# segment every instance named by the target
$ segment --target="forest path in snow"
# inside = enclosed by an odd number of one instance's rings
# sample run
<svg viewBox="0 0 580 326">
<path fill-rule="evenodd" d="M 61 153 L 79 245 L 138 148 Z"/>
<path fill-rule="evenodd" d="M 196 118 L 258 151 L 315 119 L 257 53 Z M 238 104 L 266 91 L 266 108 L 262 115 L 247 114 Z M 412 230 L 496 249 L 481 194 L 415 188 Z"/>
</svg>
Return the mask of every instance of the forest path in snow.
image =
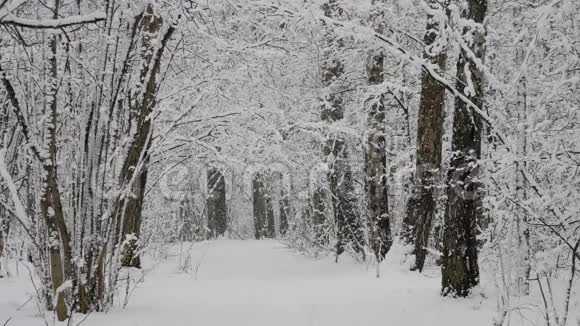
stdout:
<svg viewBox="0 0 580 326">
<path fill-rule="evenodd" d="M 418 325 L 473 326 L 492 325 L 492 311 L 488 304 L 480 297 L 459 300 L 439 297 L 439 277 L 428 277 L 405 271 L 395 262 L 385 262 L 381 278 L 376 278 L 375 266 L 358 263 L 345 254 L 336 264 L 333 257 L 314 259 L 302 255 L 274 240 L 247 241 L 219 240 L 173 248 L 173 257 L 152 271 L 135 291 L 126 310 L 89 318 L 89 325 L 101 325 L 106 321 L 108 325 L 132 326 L 187 325 L 218 326 L 250 325 L 255 326 L 325 326 Z M 178 270 L 187 251 L 191 258 L 189 271 L 185 273 Z"/>
<path fill-rule="evenodd" d="M 467 299 L 442 298 L 439 294 L 440 278 L 437 274 L 429 276 L 407 271 L 389 256 L 383 264 L 381 278 L 376 278 L 376 265 L 357 262 L 347 255 L 342 255 L 336 264 L 332 255 L 316 259 L 305 256 L 274 240 L 217 240 L 165 248 L 167 259 L 144 258 L 144 271 L 132 272 L 132 278 L 144 272 L 143 282 L 137 284 L 125 309 L 116 308 L 108 313 L 94 313 L 87 316 L 75 315 L 73 325 L 94 326 L 326 326 L 439 326 L 493 326 L 494 305 L 477 294 Z M 9 325 L 28 326 L 45 325 L 33 304 L 29 304 L 26 308 L 16 314 Z M 0 311 L 14 311 L 26 296 L 17 294 L 14 287 L 8 304 L 0 305 Z"/>
</svg>

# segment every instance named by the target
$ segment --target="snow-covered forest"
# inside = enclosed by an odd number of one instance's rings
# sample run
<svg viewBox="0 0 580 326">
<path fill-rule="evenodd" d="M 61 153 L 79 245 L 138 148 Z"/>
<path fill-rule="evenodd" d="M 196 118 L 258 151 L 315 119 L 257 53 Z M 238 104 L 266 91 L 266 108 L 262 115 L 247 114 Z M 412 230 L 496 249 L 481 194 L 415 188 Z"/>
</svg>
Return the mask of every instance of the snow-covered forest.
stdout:
<svg viewBox="0 0 580 326">
<path fill-rule="evenodd" d="M 580 2 L 573 0 L 0 0 L 0 326 L 64 325 L 313 325 L 580 326 Z"/>
</svg>

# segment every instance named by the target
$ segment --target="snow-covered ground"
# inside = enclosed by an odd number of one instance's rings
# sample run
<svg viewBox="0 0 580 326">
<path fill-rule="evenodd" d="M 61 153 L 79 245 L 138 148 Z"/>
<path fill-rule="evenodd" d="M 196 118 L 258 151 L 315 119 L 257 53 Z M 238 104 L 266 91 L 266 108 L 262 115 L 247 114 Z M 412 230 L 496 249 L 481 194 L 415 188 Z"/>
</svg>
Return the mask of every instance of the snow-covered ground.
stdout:
<svg viewBox="0 0 580 326">
<path fill-rule="evenodd" d="M 254 241 L 219 240 L 171 248 L 167 259 L 160 264 L 146 268 L 143 282 L 137 285 L 125 310 L 116 309 L 106 314 L 98 312 L 87 317 L 81 325 L 96 326 L 104 325 L 117 326 L 177 326 L 181 325 L 222 326 L 242 325 L 263 326 L 277 326 L 328 325 L 336 326 L 405 325 L 486 326 L 493 325 L 494 303 L 479 294 L 467 299 L 440 298 L 439 277 L 431 277 L 405 271 L 398 262 L 385 261 L 381 278 L 376 278 L 374 266 L 356 262 L 345 254 L 337 265 L 332 257 L 313 259 L 302 255 L 274 240 Z M 8 325 L 15 326 L 44 325 L 33 299 L 18 312 L 18 308 L 32 293 L 33 289 L 25 277 L 0 279 L 0 326 L 8 317 L 13 316 Z M 76 316 L 73 325 L 77 325 L 86 316 Z M 26 271 L 21 270 L 19 275 L 27 275 Z"/>
</svg>

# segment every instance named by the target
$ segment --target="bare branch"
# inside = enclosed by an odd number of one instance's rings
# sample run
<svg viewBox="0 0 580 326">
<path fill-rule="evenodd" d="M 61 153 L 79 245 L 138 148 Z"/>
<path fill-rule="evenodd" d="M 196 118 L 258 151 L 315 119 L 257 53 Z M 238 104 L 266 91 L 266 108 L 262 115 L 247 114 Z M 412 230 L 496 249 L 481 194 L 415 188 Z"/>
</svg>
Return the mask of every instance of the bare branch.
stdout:
<svg viewBox="0 0 580 326">
<path fill-rule="evenodd" d="M 12 14 L 5 16 L 0 22 L 0 24 L 7 25 L 12 25 L 26 28 L 39 29 L 58 29 L 71 26 L 95 23 L 105 20 L 106 16 L 104 12 L 96 12 L 88 15 L 81 15 L 73 16 L 61 19 L 44 19 L 38 20 L 18 17 Z"/>
</svg>

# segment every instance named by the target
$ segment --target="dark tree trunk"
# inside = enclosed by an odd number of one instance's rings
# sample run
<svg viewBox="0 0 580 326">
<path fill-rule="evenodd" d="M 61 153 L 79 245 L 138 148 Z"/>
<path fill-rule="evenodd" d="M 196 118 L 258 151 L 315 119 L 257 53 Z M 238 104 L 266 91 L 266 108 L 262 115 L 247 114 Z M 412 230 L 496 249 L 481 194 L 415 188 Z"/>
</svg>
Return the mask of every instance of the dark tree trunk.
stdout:
<svg viewBox="0 0 580 326">
<path fill-rule="evenodd" d="M 56 159 L 54 165 L 45 165 L 44 168 L 46 174 L 44 186 L 45 190 L 41 195 L 40 209 L 46 223 L 49 241 L 48 249 L 51 279 L 53 289 L 55 297 L 55 309 L 58 321 L 63 321 L 68 318 L 68 310 L 65 301 L 65 293 L 57 291 L 67 278 L 71 276 L 72 268 L 70 264 L 71 251 L 69 234 L 64 223 L 64 215 L 60 198 L 60 194 L 56 180 Z M 53 148 L 50 148 L 51 158 L 53 155 Z M 61 255 L 61 249 L 64 255 Z"/>
<path fill-rule="evenodd" d="M 407 204 L 407 214 L 404 220 L 402 235 L 404 242 L 414 245 L 415 264 L 411 269 L 423 270 L 427 252 L 427 247 L 436 210 L 436 200 L 434 191 L 437 185 L 441 169 L 443 128 L 445 103 L 445 88 L 427 72 L 423 71 L 421 95 L 417 129 L 416 166 L 414 178 L 414 188 Z M 435 46 L 441 30 L 440 22 L 429 14 L 426 32 L 424 38 L 425 44 L 424 57 L 437 66 L 443 72 L 446 64 L 446 50 Z M 434 1 L 429 3 L 433 10 L 437 10 L 439 6 Z"/>
<path fill-rule="evenodd" d="M 210 168 L 207 175 L 208 185 L 207 214 L 208 212 L 208 227 L 211 237 L 217 237 L 225 233 L 227 226 L 226 192 L 225 179 L 222 172 L 217 168 Z"/>
<path fill-rule="evenodd" d="M 290 207 L 288 195 L 290 195 L 283 188 L 281 191 L 281 199 L 279 202 L 280 223 L 279 230 L 281 236 L 284 236 L 288 230 L 289 225 L 288 224 L 288 218 L 290 214 Z"/>
<path fill-rule="evenodd" d="M 137 89 L 135 93 L 131 95 L 130 122 L 136 124 L 134 136 L 121 171 L 120 178 L 122 187 L 128 186 L 131 192 L 119 200 L 117 208 L 116 219 L 122 224 L 119 241 L 122 245 L 121 260 L 122 266 L 140 268 L 141 264 L 138 249 L 144 196 L 148 173 L 149 153 L 153 128 L 150 115 L 156 104 L 157 80 L 157 75 L 160 69 L 161 58 L 167 42 L 174 30 L 171 26 L 164 36 L 161 45 L 154 54 L 155 47 L 152 41 L 159 33 L 162 23 L 161 17 L 154 13 L 152 7 L 148 6 L 145 10 L 142 20 L 143 37 L 142 42 L 144 51 L 142 55 L 143 63 L 141 74 L 141 81 L 144 85 L 144 91 L 141 95 L 141 89 Z"/>
<path fill-rule="evenodd" d="M 370 232 L 369 237 L 370 245 L 379 263 L 384 259 L 392 244 L 388 207 L 387 184 L 385 129 L 385 107 L 383 94 L 374 96 L 370 97 L 366 102 L 369 107 L 368 124 L 368 134 L 366 152 L 366 180 L 367 200 L 369 215 L 369 226 Z M 368 81 L 369 85 L 380 85 L 384 80 L 383 70 L 384 61 L 384 57 L 378 53 L 369 57 L 366 68 Z"/>
<path fill-rule="evenodd" d="M 267 229 L 266 225 L 267 221 L 267 204 L 265 198 L 265 183 L 264 176 L 259 172 L 254 175 L 252 183 L 253 205 L 254 224 L 255 238 L 260 239 L 266 235 Z"/>
<path fill-rule="evenodd" d="M 122 218 L 121 235 L 120 240 L 122 245 L 121 260 L 122 266 L 141 268 L 140 256 L 138 252 L 138 241 L 140 237 L 140 231 L 142 214 L 143 198 L 147 180 L 147 165 L 148 161 L 147 158 L 137 173 L 137 181 L 131 181 L 133 174 L 133 169 L 139 164 L 140 160 L 141 152 L 146 145 L 146 152 L 149 146 L 148 142 L 147 137 L 140 138 L 138 143 L 134 143 L 125 161 L 122 172 L 125 177 L 123 185 L 130 185 L 131 191 L 119 204 L 122 214 L 118 218 Z M 148 131 L 150 126 L 145 127 Z"/>
<path fill-rule="evenodd" d="M 256 239 L 266 238 L 274 238 L 276 235 L 274 209 L 272 199 L 270 195 L 269 178 L 263 173 L 259 172 L 255 174 L 252 182 L 254 225 Z"/>
<path fill-rule="evenodd" d="M 480 169 L 478 164 L 481 154 L 482 120 L 465 102 L 456 98 L 454 114 L 451 163 L 447 178 L 447 192 L 448 200 L 446 208 L 444 224 L 442 267 L 442 295 L 467 296 L 473 287 L 479 283 L 479 275 L 476 233 L 478 216 L 481 212 L 481 201 L 479 197 L 479 177 Z M 483 103 L 483 78 L 482 73 L 470 59 L 466 53 L 462 50 L 457 65 L 457 86 L 460 92 L 465 93 L 474 104 L 481 108 Z M 464 36 L 474 54 L 483 60 L 485 47 L 485 32 L 480 25 L 476 27 L 465 27 Z M 487 6 L 487 0 L 468 0 L 467 18 L 481 24 L 484 19 Z M 466 68 L 470 71 L 471 79 L 466 73 Z"/>
</svg>

